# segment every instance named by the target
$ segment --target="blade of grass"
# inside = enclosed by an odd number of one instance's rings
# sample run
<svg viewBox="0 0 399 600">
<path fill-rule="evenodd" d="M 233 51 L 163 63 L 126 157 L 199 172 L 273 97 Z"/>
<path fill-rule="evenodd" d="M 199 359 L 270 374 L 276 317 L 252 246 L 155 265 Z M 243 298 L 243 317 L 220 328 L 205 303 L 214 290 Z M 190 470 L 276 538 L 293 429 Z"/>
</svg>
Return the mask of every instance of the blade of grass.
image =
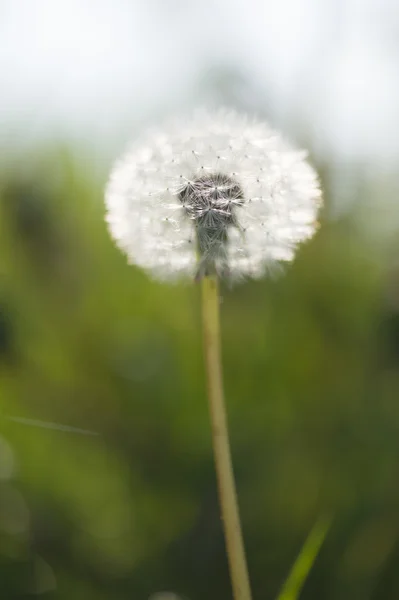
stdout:
<svg viewBox="0 0 399 600">
<path fill-rule="evenodd" d="M 9 421 L 24 425 L 42 428 L 47 429 L 56 430 L 68 433 L 73 433 L 92 436 L 96 436 L 100 433 L 90 430 L 88 430 L 71 426 L 42 420 L 15 416 L 9 415 L 2 415 L 2 419 L 3 418 Z"/>
<path fill-rule="evenodd" d="M 309 534 L 296 560 L 295 561 L 289 574 L 277 599 L 278 600 L 297 600 L 300 594 L 307 577 L 316 559 L 320 549 L 324 541 L 330 527 L 331 521 L 331 517 L 324 515 L 318 519 Z"/>
</svg>

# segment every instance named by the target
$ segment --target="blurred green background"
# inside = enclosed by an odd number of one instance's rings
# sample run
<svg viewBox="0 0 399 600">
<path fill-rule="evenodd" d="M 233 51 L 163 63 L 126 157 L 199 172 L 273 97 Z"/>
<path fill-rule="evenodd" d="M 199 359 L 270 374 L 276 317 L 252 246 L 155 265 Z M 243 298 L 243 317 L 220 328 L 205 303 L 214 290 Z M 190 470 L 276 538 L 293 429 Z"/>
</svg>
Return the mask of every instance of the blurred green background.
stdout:
<svg viewBox="0 0 399 600">
<path fill-rule="evenodd" d="M 50 598 L 118 599 L 145 598 L 165 590 L 193 600 L 231 598 L 217 498 L 203 373 L 198 285 L 192 284 L 170 286 L 154 283 L 127 262 L 111 241 L 105 226 L 101 177 L 91 177 L 69 150 L 53 146 L 29 156 L 1 173 L 0 375 L 1 379 L 0 495 L 0 571 L 1 599 L 25 599 L 41 593 Z M 377 245 L 358 226 L 364 211 L 355 210 L 343 220 L 327 221 L 328 186 L 325 182 L 327 202 L 316 237 L 300 249 L 296 260 L 282 275 L 221 290 L 226 390 L 241 511 L 255 599 L 274 599 L 317 516 L 326 511 L 334 515 L 333 525 L 303 591 L 303 599 L 393 599 L 399 596 L 399 469 L 399 313 L 397 277 L 391 265 L 394 244 Z M 43 421 L 60 425 L 47 429 Z"/>
<path fill-rule="evenodd" d="M 300 249 L 293 264 L 265 280 L 222 288 L 223 360 L 233 455 L 254 600 L 275 600 L 312 526 L 322 513 L 332 514 L 332 526 L 303 589 L 301 600 L 397 600 L 399 596 L 399 136 L 399 7 L 390 0 L 323 0 L 186 0 L 95 0 L 0 0 L 0 600 L 231 600 L 231 595 L 216 488 L 203 368 L 198 284 L 167 285 L 152 282 L 114 247 L 104 224 L 103 192 L 111 164 L 129 138 L 170 113 L 180 113 L 199 104 L 233 106 L 265 118 L 309 151 L 321 177 L 325 200 L 317 235 Z"/>
</svg>

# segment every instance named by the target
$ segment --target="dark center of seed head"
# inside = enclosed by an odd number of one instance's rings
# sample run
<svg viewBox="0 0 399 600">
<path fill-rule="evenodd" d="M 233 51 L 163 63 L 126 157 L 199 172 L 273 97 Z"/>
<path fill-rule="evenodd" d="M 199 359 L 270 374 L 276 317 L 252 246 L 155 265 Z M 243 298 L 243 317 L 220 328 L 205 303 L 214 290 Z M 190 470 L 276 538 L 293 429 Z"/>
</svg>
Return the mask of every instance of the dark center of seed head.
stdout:
<svg viewBox="0 0 399 600">
<path fill-rule="evenodd" d="M 226 234 L 226 230 L 229 225 L 236 225 L 235 216 L 235 208 L 243 204 L 244 200 L 243 192 L 241 186 L 230 176 L 219 173 L 210 173 L 196 178 L 189 182 L 179 195 L 180 200 L 189 218 L 195 221 L 197 228 L 205 228 L 209 230 L 223 230 Z"/>
<path fill-rule="evenodd" d="M 244 203 L 244 196 L 241 186 L 232 177 L 219 173 L 210 173 L 196 178 L 189 182 L 184 189 L 180 192 L 179 197 L 187 216 L 194 222 L 196 232 L 197 246 L 200 258 L 197 275 L 197 279 L 207 274 L 227 272 L 228 266 L 227 254 L 228 232 L 230 227 L 239 227 L 236 215 L 236 209 Z"/>
</svg>

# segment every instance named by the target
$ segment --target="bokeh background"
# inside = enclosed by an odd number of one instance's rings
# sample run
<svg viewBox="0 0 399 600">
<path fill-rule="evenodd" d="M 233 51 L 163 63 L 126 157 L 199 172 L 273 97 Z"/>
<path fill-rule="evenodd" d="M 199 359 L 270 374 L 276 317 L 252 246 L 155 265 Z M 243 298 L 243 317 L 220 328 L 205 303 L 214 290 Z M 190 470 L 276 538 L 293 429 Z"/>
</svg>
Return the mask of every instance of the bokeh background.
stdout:
<svg viewBox="0 0 399 600">
<path fill-rule="evenodd" d="M 195 284 L 168 286 L 152 282 L 115 249 L 104 226 L 103 190 L 113 160 L 144 127 L 197 106 L 230 105 L 265 118 L 308 151 L 322 178 L 325 200 L 319 231 L 281 276 L 223 289 L 223 338 L 226 387 L 234 458 L 254 599 L 273 600 L 277 595 L 311 527 L 321 513 L 333 514 L 333 524 L 300 597 L 307 600 L 395 600 L 399 595 L 399 6 L 395 0 L 0 0 L 0 597 L 5 600 L 26 600 L 33 597 L 68 600 L 223 600 L 231 597 L 216 491 L 202 363 L 198 289 Z"/>
</svg>

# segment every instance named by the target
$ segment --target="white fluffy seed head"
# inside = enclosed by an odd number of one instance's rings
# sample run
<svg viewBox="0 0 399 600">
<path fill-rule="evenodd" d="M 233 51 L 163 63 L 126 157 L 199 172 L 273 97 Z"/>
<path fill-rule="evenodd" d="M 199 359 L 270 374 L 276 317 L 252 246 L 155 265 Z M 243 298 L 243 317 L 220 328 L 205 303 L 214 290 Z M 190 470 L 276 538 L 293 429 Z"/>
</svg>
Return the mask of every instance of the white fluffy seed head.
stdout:
<svg viewBox="0 0 399 600">
<path fill-rule="evenodd" d="M 124 156 L 114 166 L 106 191 L 107 220 L 111 234 L 120 248 L 127 254 L 130 262 L 141 267 L 158 280 L 171 280 L 214 272 L 235 280 L 245 277 L 259 278 L 279 262 L 292 260 L 297 244 L 314 234 L 321 196 L 316 173 L 306 160 L 306 153 L 295 149 L 265 122 L 250 120 L 247 116 L 223 109 L 213 113 L 198 111 L 190 121 L 175 120 L 137 140 Z"/>
</svg>

